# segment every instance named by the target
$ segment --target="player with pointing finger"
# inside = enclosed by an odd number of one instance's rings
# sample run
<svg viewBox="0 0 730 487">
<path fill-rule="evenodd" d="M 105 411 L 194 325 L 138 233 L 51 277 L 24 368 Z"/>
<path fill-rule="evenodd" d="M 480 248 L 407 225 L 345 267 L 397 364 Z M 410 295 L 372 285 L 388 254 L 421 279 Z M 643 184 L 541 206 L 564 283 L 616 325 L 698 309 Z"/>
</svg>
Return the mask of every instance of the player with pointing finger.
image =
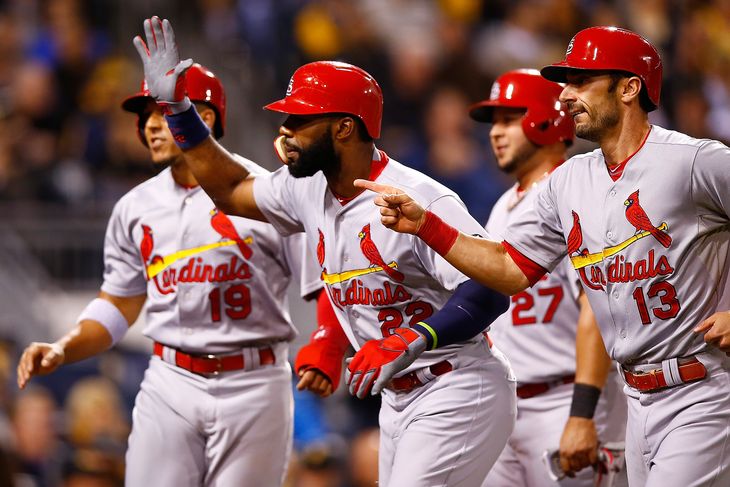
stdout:
<svg viewBox="0 0 730 487">
<path fill-rule="evenodd" d="M 376 148 L 373 140 L 379 138 L 383 97 L 378 83 L 366 71 L 347 63 L 317 62 L 301 66 L 292 77 L 284 98 L 266 106 L 268 110 L 286 114 L 276 146 L 286 165 L 271 174 L 248 179 L 248 171 L 212 138 L 184 95 L 184 71 L 191 61 L 180 61 L 170 22 L 154 18 L 145 21 L 146 44 L 139 36 L 135 41 L 151 92 L 167 109 L 166 119 L 195 177 L 226 213 L 268 221 L 284 235 L 304 231 L 312 252 L 317 255 L 328 296 L 356 354 L 348 366 L 347 387 L 356 396 L 381 392 L 379 484 L 383 487 L 417 486 L 472 486 L 480 484 L 502 449 L 514 425 L 515 403 L 514 383 L 508 363 L 482 332 L 507 306 L 507 297 L 470 281 L 418 238 L 386 231 L 372 209 L 371 196 L 352 186 L 356 177 L 408 186 L 423 204 L 469 234 L 485 236 L 484 228 L 470 216 L 457 195 L 429 178 L 393 160 Z"/>
<path fill-rule="evenodd" d="M 567 83 L 560 96 L 575 121 L 577 136 L 599 143 L 600 149 L 572 158 L 554 171 L 529 212 L 509 225 L 502 243 L 474 238 L 455 230 L 406 194 L 387 196 L 400 190 L 363 180 L 355 184 L 384 194 L 375 199 L 381 207 L 382 222 L 395 231 L 416 234 L 458 268 L 485 285 L 512 294 L 533 285 L 568 256 L 595 312 L 608 353 L 618 362 L 628 398 L 626 456 L 629 484 L 649 487 L 730 485 L 730 320 L 730 149 L 717 141 L 696 139 L 648 123 L 648 112 L 658 107 L 663 64 L 656 50 L 644 37 L 616 27 L 592 27 L 579 32 L 570 42 L 563 61 L 543 68 L 541 74 L 549 80 Z"/>
</svg>

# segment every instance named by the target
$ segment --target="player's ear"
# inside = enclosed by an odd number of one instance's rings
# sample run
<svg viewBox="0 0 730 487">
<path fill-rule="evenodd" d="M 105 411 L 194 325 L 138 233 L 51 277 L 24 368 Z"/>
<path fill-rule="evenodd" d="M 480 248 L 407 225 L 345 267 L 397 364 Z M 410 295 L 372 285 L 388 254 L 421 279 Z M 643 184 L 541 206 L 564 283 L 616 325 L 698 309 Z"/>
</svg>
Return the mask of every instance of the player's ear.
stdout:
<svg viewBox="0 0 730 487">
<path fill-rule="evenodd" d="M 628 102 L 630 100 L 634 98 L 639 99 L 639 95 L 641 91 L 642 83 L 640 78 L 636 76 L 631 76 L 624 79 L 620 86 L 622 88 L 621 95 L 624 102 Z"/>
<path fill-rule="evenodd" d="M 212 131 L 216 120 L 216 114 L 214 110 L 206 106 L 207 107 L 199 107 L 198 110 L 200 116 L 204 123 L 205 123 Z"/>
<path fill-rule="evenodd" d="M 333 128 L 333 133 L 336 139 L 346 139 L 357 133 L 357 126 L 355 120 L 349 116 L 345 116 L 337 119 L 335 124 Z"/>
</svg>

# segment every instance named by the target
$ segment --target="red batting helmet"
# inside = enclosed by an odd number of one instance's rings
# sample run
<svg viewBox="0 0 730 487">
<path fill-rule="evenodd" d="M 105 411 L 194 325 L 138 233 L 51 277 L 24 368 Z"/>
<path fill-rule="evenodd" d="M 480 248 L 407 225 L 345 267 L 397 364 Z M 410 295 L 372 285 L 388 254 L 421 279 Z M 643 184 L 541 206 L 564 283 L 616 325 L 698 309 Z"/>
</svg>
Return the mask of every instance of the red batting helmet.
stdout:
<svg viewBox="0 0 730 487">
<path fill-rule="evenodd" d="M 216 113 L 216 118 L 213 129 L 213 133 L 216 138 L 223 137 L 225 126 L 226 105 L 225 92 L 222 84 L 216 75 L 203 66 L 195 63 L 185 72 L 186 95 L 194 102 L 201 102 L 210 106 Z M 145 80 L 143 78 L 140 91 L 124 100 L 121 107 L 127 111 L 138 114 L 138 129 L 141 140 L 147 146 L 144 134 L 144 126 L 147 118 L 142 116 L 146 108 L 148 101 L 155 101 L 151 96 Z"/>
<path fill-rule="evenodd" d="M 522 119 L 522 128 L 527 138 L 532 142 L 538 145 L 547 145 L 559 142 L 573 143 L 574 135 L 574 123 L 568 112 L 567 107 L 558 99 L 563 88 L 556 83 L 544 79 L 537 70 L 520 69 L 504 73 L 496 80 L 492 86 L 489 99 L 474 104 L 469 111 L 471 118 L 477 121 L 491 123 L 493 119 L 493 112 L 496 107 L 523 108 L 527 110 Z"/>
<path fill-rule="evenodd" d="M 586 70 L 612 70 L 628 72 L 639 77 L 642 81 L 645 93 L 651 106 L 650 111 L 655 109 L 659 103 L 662 79 L 662 64 L 660 56 L 652 44 L 638 34 L 621 28 L 600 26 L 587 28 L 577 33 L 569 43 L 564 60 L 542 68 L 541 73 L 547 79 L 558 82 L 566 82 L 566 72 L 571 69 Z"/>
<path fill-rule="evenodd" d="M 266 105 L 265 109 L 287 114 L 302 115 L 337 113 L 345 113 L 355 115 L 363 122 L 370 137 L 377 139 L 380 135 L 383 104 L 382 91 L 376 80 L 364 70 L 348 63 L 325 61 L 319 61 L 307 64 L 297 69 L 291 79 L 284 98 Z"/>
</svg>

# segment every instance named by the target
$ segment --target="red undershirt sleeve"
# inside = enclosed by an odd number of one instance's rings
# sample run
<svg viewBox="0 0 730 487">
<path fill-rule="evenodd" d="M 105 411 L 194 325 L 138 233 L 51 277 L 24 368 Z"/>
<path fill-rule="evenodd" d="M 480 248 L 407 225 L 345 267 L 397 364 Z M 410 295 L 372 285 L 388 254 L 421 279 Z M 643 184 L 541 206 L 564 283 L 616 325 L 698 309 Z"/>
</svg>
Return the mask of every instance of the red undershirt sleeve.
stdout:
<svg viewBox="0 0 730 487">
<path fill-rule="evenodd" d="M 531 287 L 549 272 L 544 268 L 521 253 L 506 241 L 502 241 L 501 243 L 514 262 L 528 279 Z"/>
</svg>

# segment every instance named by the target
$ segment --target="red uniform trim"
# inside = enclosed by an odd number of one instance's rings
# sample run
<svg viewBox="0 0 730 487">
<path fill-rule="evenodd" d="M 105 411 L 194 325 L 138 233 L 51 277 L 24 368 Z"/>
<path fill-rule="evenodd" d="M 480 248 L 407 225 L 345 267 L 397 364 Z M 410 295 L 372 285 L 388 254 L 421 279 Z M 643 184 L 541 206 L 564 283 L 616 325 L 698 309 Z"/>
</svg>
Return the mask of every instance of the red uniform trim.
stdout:
<svg viewBox="0 0 730 487">
<path fill-rule="evenodd" d="M 548 271 L 544 268 L 521 253 L 507 242 L 502 240 L 502 245 L 515 263 L 527 278 L 531 286 L 538 282 Z"/>
<path fill-rule="evenodd" d="M 609 174 L 613 181 L 617 181 L 620 178 L 628 163 L 641 149 L 645 144 L 651 131 L 651 126 L 642 142 L 635 152 L 633 153 L 623 161 L 617 165 L 612 168 L 607 166 Z"/>
<path fill-rule="evenodd" d="M 380 156 L 380 160 L 372 160 L 371 165 L 371 170 L 367 180 L 375 181 L 380 175 L 387 165 L 389 158 L 385 152 L 378 150 Z M 332 191 L 333 195 L 337 198 L 341 205 L 343 206 L 351 201 L 361 194 L 365 190 L 362 190 L 355 194 L 354 196 L 346 198 L 339 195 Z"/>
</svg>

